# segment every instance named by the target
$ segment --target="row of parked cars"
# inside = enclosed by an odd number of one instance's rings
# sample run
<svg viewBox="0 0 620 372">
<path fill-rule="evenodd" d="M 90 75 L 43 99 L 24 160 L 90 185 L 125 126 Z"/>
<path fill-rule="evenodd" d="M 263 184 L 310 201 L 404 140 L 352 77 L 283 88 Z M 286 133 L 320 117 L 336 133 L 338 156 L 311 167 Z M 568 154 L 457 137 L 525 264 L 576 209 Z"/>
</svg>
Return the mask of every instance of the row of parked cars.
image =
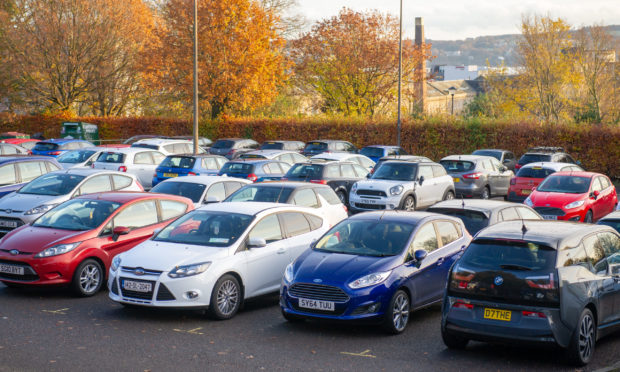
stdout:
<svg viewBox="0 0 620 372">
<path fill-rule="evenodd" d="M 60 170 L 60 163 L 47 157 L 11 158 L 3 166 L 10 165 L 21 178 L 24 159 L 37 163 L 41 174 L 0 201 L 0 253 L 0 280 L 10 287 L 68 285 L 80 296 L 91 296 L 107 284 L 110 299 L 126 306 L 182 308 L 205 308 L 216 320 L 233 318 L 246 299 L 279 290 L 282 315 L 291 322 L 315 319 L 377 323 L 393 334 L 405 331 L 411 311 L 439 302 L 443 303 L 441 330 L 446 346 L 463 349 L 470 340 L 557 344 L 566 349 L 569 357 L 578 365 L 591 360 L 596 339 L 615 329 L 620 312 L 614 309 L 615 296 L 620 298 L 620 287 L 609 284 L 619 280 L 620 216 L 611 212 L 618 202 L 614 187 L 605 175 L 563 168 L 579 166 L 575 163 L 552 164 L 550 171 L 521 203 L 464 197 L 508 196 L 509 185 L 499 192 L 502 173 L 512 173 L 501 158 L 484 155 L 455 155 L 436 163 L 427 158 L 396 154 L 371 166 L 341 158 L 343 153 L 323 153 L 317 158 L 294 163 L 287 172 L 282 181 L 261 182 L 254 168 L 252 178 L 242 166 L 270 160 L 248 151 L 249 158 L 219 163 L 218 175 L 228 164 L 228 177 L 197 172 L 194 164 L 219 155 L 165 155 L 158 166 L 164 168 L 151 192 L 145 192 L 138 176 L 122 163 L 127 169 L 98 168 L 99 159 L 158 149 L 136 146 L 128 148 L 104 147 L 90 166 Z M 539 198 L 548 204 L 559 195 L 572 198 L 569 205 L 560 205 L 562 211 L 589 207 L 583 218 L 537 205 Z M 540 177 L 548 168 L 545 162 L 524 169 Z M 569 219 L 600 224 L 548 221 L 543 219 Z M 596 211 L 592 203 L 599 201 L 606 207 Z M 368 211 L 348 217 L 347 211 Z M 475 184 L 485 176 L 488 184 Z M 160 175 L 151 171 L 152 180 Z"/>
</svg>

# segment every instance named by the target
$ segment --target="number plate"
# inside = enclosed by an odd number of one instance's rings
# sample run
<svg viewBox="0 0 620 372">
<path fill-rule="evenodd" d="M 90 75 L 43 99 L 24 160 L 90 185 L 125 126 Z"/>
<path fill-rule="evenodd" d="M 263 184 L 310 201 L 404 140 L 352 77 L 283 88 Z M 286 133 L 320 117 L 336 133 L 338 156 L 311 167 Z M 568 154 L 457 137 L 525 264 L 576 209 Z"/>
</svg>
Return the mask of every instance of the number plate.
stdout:
<svg viewBox="0 0 620 372">
<path fill-rule="evenodd" d="M 453 178 L 453 182 L 457 183 L 460 182 L 460 178 Z"/>
<path fill-rule="evenodd" d="M 546 220 L 557 220 L 557 216 L 549 215 L 542 215 L 543 219 Z"/>
<path fill-rule="evenodd" d="M 4 220 L 0 220 L 0 227 L 16 228 L 17 226 L 17 221 Z"/>
<path fill-rule="evenodd" d="M 138 292 L 144 292 L 144 293 L 153 291 L 152 290 L 152 284 L 150 283 L 146 283 L 127 280 L 123 281 L 123 287 L 124 289 Z"/>
<path fill-rule="evenodd" d="M 0 264 L 0 272 L 5 273 L 16 275 L 24 275 L 24 268 L 22 267 L 11 265 L 4 264 Z"/>
<path fill-rule="evenodd" d="M 527 189 L 523 189 L 521 190 L 523 195 L 530 195 L 532 191 L 532 190 Z"/>
<path fill-rule="evenodd" d="M 494 309 L 490 308 L 485 308 L 484 311 L 484 318 L 486 319 L 490 319 L 504 321 L 511 321 L 511 311 L 507 310 Z"/>
<path fill-rule="evenodd" d="M 322 301 L 310 299 L 299 298 L 299 307 L 301 307 L 305 308 L 326 311 L 334 311 L 334 302 Z"/>
<path fill-rule="evenodd" d="M 163 176 L 166 177 L 172 178 L 174 177 L 178 177 L 178 174 L 176 173 L 164 173 Z"/>
<path fill-rule="evenodd" d="M 370 199 L 362 199 L 362 202 L 368 204 L 376 204 L 377 202 L 376 200 Z"/>
</svg>

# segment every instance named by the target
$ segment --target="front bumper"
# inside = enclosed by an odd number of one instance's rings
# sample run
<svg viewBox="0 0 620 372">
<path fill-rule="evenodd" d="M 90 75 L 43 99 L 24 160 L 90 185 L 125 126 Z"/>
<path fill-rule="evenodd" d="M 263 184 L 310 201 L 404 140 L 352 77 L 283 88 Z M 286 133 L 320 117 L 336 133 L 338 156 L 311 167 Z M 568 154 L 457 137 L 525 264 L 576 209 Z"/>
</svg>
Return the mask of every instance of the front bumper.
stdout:
<svg viewBox="0 0 620 372">
<path fill-rule="evenodd" d="M 21 253 L 17 256 L 10 256 L 4 255 L 0 256 L 0 265 L 7 265 L 11 267 L 21 268 L 24 274 L 13 274 L 4 272 L 0 272 L 0 280 L 27 285 L 38 286 L 58 286 L 67 285 L 71 283 L 75 266 L 69 261 L 68 263 L 66 254 L 62 255 L 44 258 L 33 258 L 32 254 L 28 254 L 29 258 L 23 257 L 27 255 Z M 22 258 L 18 258 L 21 254 Z"/>
<path fill-rule="evenodd" d="M 481 195 L 484 189 L 484 185 L 478 185 L 475 183 L 468 183 L 461 180 L 460 182 L 454 182 L 455 189 L 455 193 L 457 197 L 472 197 Z"/>
<path fill-rule="evenodd" d="M 352 210 L 357 211 L 387 210 L 398 209 L 400 206 L 402 195 L 394 196 L 389 196 L 385 197 L 381 196 L 361 196 L 352 191 L 349 196 L 349 205 Z"/>
</svg>

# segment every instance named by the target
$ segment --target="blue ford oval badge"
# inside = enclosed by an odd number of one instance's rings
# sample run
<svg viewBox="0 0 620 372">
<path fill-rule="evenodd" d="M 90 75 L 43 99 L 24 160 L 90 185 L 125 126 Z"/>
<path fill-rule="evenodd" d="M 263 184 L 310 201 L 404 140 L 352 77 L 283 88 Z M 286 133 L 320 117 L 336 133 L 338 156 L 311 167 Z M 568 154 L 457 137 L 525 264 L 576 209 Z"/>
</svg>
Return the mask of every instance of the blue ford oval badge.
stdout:
<svg viewBox="0 0 620 372">
<path fill-rule="evenodd" d="M 495 285 L 496 285 L 500 286 L 499 285 L 503 284 L 504 279 L 502 278 L 504 277 L 498 276 L 496 277 L 495 277 L 494 281 Z"/>
<path fill-rule="evenodd" d="M 322 279 L 314 279 L 313 282 L 316 283 L 322 283 Z"/>
<path fill-rule="evenodd" d="M 143 268 L 139 267 L 140 268 L 137 268 L 132 272 L 136 275 L 140 275 L 140 276 L 145 274 L 145 270 Z"/>
<path fill-rule="evenodd" d="M 8 252 L 12 255 L 18 255 L 19 253 L 19 251 L 15 249 L 11 250 Z"/>
</svg>

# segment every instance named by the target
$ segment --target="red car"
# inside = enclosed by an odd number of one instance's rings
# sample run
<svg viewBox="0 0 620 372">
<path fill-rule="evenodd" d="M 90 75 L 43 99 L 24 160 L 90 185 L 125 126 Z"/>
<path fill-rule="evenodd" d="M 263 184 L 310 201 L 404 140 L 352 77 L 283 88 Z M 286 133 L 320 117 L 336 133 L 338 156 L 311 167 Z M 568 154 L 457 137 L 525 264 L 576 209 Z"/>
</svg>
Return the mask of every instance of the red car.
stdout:
<svg viewBox="0 0 620 372">
<path fill-rule="evenodd" d="M 111 192 L 81 196 L 60 204 L 30 224 L 14 230 L 0 240 L 0 281 L 9 286 L 20 286 L 69 285 L 78 296 L 92 296 L 101 288 L 113 257 L 118 254 L 128 250 L 152 236 L 155 229 L 160 229 L 179 216 L 193 209 L 193 204 L 190 199 L 166 194 L 131 192 Z"/>
<path fill-rule="evenodd" d="M 609 178 L 602 174 L 582 171 L 583 172 L 557 172 L 549 176 L 525 199 L 524 203 L 537 211 L 544 219 L 555 220 L 581 221 L 591 223 L 612 212 L 615 208 L 618 202 L 616 190 Z"/>
<path fill-rule="evenodd" d="M 556 172 L 563 171 L 584 171 L 581 167 L 575 164 L 568 163 L 548 162 L 537 162 L 524 165 L 517 171 L 516 176 L 511 179 L 507 197 L 507 200 L 521 203 L 531 194 L 532 190 L 538 186 L 547 176 Z"/>
</svg>

